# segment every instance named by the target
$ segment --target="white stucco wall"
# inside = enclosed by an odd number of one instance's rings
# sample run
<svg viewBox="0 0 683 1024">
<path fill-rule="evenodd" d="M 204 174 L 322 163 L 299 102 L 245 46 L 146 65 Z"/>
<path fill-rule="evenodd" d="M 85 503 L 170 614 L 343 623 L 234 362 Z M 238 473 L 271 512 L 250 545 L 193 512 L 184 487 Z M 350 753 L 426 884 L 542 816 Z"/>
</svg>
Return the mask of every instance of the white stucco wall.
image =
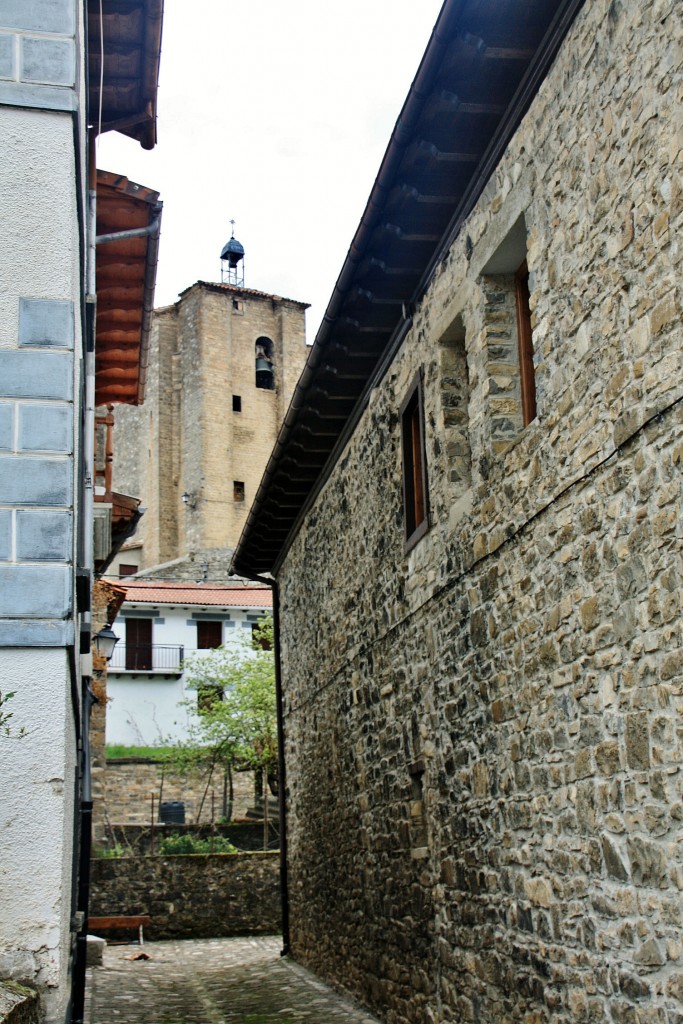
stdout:
<svg viewBox="0 0 683 1024">
<path fill-rule="evenodd" d="M 63 1022 L 69 997 L 75 792 L 77 760 L 69 650 L 74 638 L 73 607 L 78 490 L 77 463 L 80 418 L 77 407 L 81 375 L 81 249 L 78 210 L 84 198 L 77 185 L 76 158 L 81 164 L 80 182 L 84 182 L 85 132 L 75 135 L 72 109 L 83 96 L 83 64 L 78 55 L 83 26 L 78 6 L 68 0 L 57 0 L 40 12 L 35 4 L 0 4 L 3 37 L 12 36 L 10 68 L 5 62 L 0 83 L 0 194 L 2 205 L 2 252 L 0 256 L 0 528 L 0 690 L 16 692 L 10 704 L 13 729 L 26 728 L 25 738 L 0 738 L 0 975 L 30 982 L 39 989 L 48 1021 Z M 43 309 L 50 336 L 31 333 L 26 320 Z M 44 55 L 44 61 L 29 67 L 26 43 Z M 58 331 L 49 317 L 55 311 L 64 315 Z"/>
<path fill-rule="evenodd" d="M 0 738 L 0 964 L 0 974 L 47 987 L 48 1019 L 59 1020 L 67 997 L 67 959 L 63 936 L 68 938 L 71 907 L 75 757 L 75 733 L 70 701 L 69 668 L 65 649 L 0 649 L 0 677 L 3 689 L 12 688 L 16 696 L 9 702 L 13 731 L 25 727 L 27 734 L 24 738 Z"/>
<path fill-rule="evenodd" d="M 108 674 L 107 687 L 106 743 L 110 744 L 154 746 L 186 738 L 191 717 L 190 710 L 180 705 L 186 698 L 196 704 L 196 691 L 185 688 L 184 676 L 163 675 L 159 673 L 129 672 L 117 672 L 110 667 Z M 183 645 L 186 659 L 191 658 L 196 651 L 197 629 L 191 618 L 197 607 L 171 608 L 155 606 L 161 614 L 153 624 L 152 645 Z M 226 645 L 243 636 L 250 637 L 252 621 L 246 616 L 264 615 L 268 609 L 231 609 L 229 610 L 231 626 L 224 625 L 223 638 Z M 112 628 L 121 641 L 125 643 L 125 619 L 118 618 Z M 222 609 L 216 609 L 216 619 L 226 612 Z M 209 616 L 212 611 L 201 609 Z"/>
<path fill-rule="evenodd" d="M 0 193 L 3 210 L 3 249 L 12 259 L 0 259 L 0 347 L 16 348 L 18 331 L 18 296 L 53 299 L 79 296 L 78 239 L 75 191 L 75 165 L 72 118 L 68 113 L 0 106 L 0 136 L 2 140 L 2 159 L 0 163 Z"/>
</svg>

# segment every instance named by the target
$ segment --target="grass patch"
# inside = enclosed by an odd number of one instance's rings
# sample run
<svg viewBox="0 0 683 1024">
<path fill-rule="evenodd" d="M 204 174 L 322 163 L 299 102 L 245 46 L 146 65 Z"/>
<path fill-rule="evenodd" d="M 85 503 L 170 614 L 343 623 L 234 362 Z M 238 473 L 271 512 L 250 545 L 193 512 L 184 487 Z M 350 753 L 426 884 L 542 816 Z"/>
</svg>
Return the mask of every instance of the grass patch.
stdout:
<svg viewBox="0 0 683 1024">
<path fill-rule="evenodd" d="M 167 746 L 160 746 L 156 747 L 142 746 L 106 745 L 106 756 L 108 760 L 116 760 L 128 758 L 142 758 L 154 761 L 166 760 L 174 748 Z"/>
</svg>

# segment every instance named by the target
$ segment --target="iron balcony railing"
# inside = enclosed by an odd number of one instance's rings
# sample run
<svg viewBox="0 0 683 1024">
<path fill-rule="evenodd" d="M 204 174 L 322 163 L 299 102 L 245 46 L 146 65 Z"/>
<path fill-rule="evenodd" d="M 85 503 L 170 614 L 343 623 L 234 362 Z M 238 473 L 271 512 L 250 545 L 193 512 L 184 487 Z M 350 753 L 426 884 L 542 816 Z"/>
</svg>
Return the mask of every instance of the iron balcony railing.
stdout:
<svg viewBox="0 0 683 1024">
<path fill-rule="evenodd" d="M 109 666 L 109 671 L 149 671 L 179 673 L 183 672 L 184 652 L 184 645 L 130 644 L 119 643 L 115 648 Z"/>
</svg>

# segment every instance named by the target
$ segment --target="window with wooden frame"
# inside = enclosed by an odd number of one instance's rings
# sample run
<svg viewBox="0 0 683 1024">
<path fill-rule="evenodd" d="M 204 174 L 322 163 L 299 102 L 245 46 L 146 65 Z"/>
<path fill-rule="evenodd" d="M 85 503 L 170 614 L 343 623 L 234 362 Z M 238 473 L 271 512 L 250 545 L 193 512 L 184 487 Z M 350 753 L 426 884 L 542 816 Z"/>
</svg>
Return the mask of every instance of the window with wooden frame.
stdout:
<svg viewBox="0 0 683 1024">
<path fill-rule="evenodd" d="M 482 306 L 486 343 L 485 354 L 489 380 L 487 404 L 490 416 L 491 442 L 494 453 L 504 452 L 521 437 L 523 432 L 537 417 L 537 402 L 530 304 L 530 278 L 527 262 L 527 230 L 525 213 L 520 213 L 481 269 Z"/>
<path fill-rule="evenodd" d="M 197 649 L 214 649 L 220 647 L 223 641 L 223 626 L 222 621 L 203 621 L 199 620 L 197 623 Z"/>
<path fill-rule="evenodd" d="M 406 551 L 412 547 L 426 532 L 429 526 L 428 494 L 426 468 L 422 379 L 422 371 L 418 371 L 400 409 L 402 449 L 403 489 Z"/>
<path fill-rule="evenodd" d="M 536 394 L 531 323 L 529 279 L 529 273 L 526 259 L 517 270 L 515 276 L 515 286 L 519 355 L 521 400 L 522 406 L 523 423 L 525 427 L 536 417 Z"/>
<path fill-rule="evenodd" d="M 138 671 L 153 670 L 153 651 L 152 640 L 153 620 L 149 618 L 141 618 L 127 617 L 125 621 L 126 633 L 125 660 L 125 666 L 127 670 Z"/>
</svg>

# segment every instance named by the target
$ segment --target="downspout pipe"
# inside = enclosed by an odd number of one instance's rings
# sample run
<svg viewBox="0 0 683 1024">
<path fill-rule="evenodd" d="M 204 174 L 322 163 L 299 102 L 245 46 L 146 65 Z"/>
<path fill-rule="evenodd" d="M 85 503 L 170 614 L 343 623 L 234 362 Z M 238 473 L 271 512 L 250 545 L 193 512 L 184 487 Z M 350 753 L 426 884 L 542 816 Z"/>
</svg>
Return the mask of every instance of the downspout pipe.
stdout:
<svg viewBox="0 0 683 1024">
<path fill-rule="evenodd" d="M 84 1024 L 87 956 L 87 947 L 90 877 L 90 867 L 92 844 L 92 825 L 93 805 L 90 760 L 90 720 L 92 706 L 98 702 L 90 686 L 91 679 L 83 677 L 84 688 L 82 728 L 80 826 L 80 841 L 77 902 L 77 917 L 80 927 L 77 933 L 72 992 L 71 1024 Z"/>
<path fill-rule="evenodd" d="M 91 137 L 89 151 L 86 271 L 86 334 L 84 350 L 84 372 L 83 477 L 79 515 L 82 526 L 79 541 L 79 571 L 87 581 L 87 592 L 81 612 L 81 654 L 90 649 L 92 620 L 90 595 L 94 562 L 94 476 L 96 276 L 95 272 L 96 198 L 96 162 L 95 141 Z M 83 674 L 81 681 L 81 707 L 78 828 L 79 839 L 76 914 L 78 927 L 72 977 L 70 1024 L 84 1024 L 87 954 L 87 929 L 92 826 L 92 805 L 89 732 L 91 708 L 96 701 L 91 689 L 89 675 Z"/>
<path fill-rule="evenodd" d="M 286 789 L 286 767 L 284 747 L 284 710 L 281 666 L 280 609 L 279 588 L 276 580 L 263 577 L 240 569 L 239 575 L 271 588 L 273 597 L 274 647 L 278 749 L 278 798 L 280 845 L 280 874 L 281 914 L 283 945 L 280 955 L 285 956 L 290 953 L 290 933 L 289 910 L 287 822 L 285 793 Z"/>
<path fill-rule="evenodd" d="M 96 245 L 128 239 L 148 236 L 156 233 L 158 235 L 160 224 L 160 215 L 157 215 L 153 221 L 148 225 L 137 228 L 129 229 L 95 236 L 95 241 Z"/>
</svg>

